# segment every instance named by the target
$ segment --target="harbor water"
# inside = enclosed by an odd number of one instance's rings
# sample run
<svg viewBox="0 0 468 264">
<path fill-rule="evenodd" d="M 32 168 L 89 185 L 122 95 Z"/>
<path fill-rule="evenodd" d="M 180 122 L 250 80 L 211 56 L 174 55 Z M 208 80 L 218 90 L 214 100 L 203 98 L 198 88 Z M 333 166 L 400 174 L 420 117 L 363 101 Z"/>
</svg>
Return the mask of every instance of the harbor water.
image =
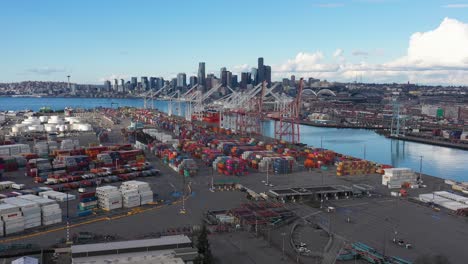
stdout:
<svg viewBox="0 0 468 264">
<path fill-rule="evenodd" d="M 420 170 L 422 155 L 422 173 L 459 181 L 468 181 L 468 151 L 413 142 L 389 139 L 370 130 L 358 129 L 344 129 L 316 127 L 301 125 L 301 142 L 316 147 L 323 147 L 340 153 L 370 160 L 385 164 L 389 164 L 396 167 L 408 167 L 416 171 Z M 0 97 L 0 111 L 30 109 L 36 111 L 45 106 L 55 110 L 63 109 L 67 107 L 77 108 L 111 107 L 125 106 L 144 107 L 143 99 L 118 99 L 96 98 L 18 98 Z M 274 121 L 267 121 L 264 125 L 264 135 L 274 137 Z M 168 102 L 154 100 L 154 107 L 166 112 L 168 111 Z M 179 113 L 184 114 L 185 108 L 183 104 L 173 103 L 173 114 Z M 152 106 L 152 101 L 147 104 Z"/>
</svg>

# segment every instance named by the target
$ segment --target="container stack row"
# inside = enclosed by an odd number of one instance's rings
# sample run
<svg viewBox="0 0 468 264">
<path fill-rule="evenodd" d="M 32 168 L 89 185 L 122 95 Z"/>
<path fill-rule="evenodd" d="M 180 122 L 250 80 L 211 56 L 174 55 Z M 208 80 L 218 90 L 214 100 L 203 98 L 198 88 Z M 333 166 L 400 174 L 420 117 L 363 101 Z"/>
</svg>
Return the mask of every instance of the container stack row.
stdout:
<svg viewBox="0 0 468 264">
<path fill-rule="evenodd" d="M 68 201 L 75 200 L 76 198 L 76 196 L 71 194 L 55 191 L 51 190 L 52 191 L 48 191 L 40 192 L 39 195 L 45 198 L 51 199 L 60 202 L 64 202 L 68 200 Z"/>
<path fill-rule="evenodd" d="M 24 231 L 24 219 L 21 212 L 19 207 L 14 205 L 8 204 L 0 204 L 0 214 L 2 227 L 0 229 L 3 236 Z"/>
<path fill-rule="evenodd" d="M 398 188 L 403 187 L 401 186 L 405 184 L 409 185 L 413 185 L 417 183 L 417 174 L 412 170 L 408 168 L 390 168 L 388 169 L 384 169 L 385 173 L 382 176 L 382 185 L 388 186 L 388 188 Z"/>
<path fill-rule="evenodd" d="M 338 163 L 337 170 L 337 176 L 354 175 L 359 175 L 375 173 L 376 169 L 375 164 L 372 162 L 364 160 L 358 160 L 354 161 L 343 161 Z"/>
<path fill-rule="evenodd" d="M 24 231 L 26 229 L 37 227 L 42 225 L 46 226 L 62 222 L 62 212 L 56 201 L 34 195 L 23 195 L 17 197 L 2 199 L 0 205 L 0 236 L 8 235 Z"/>
<path fill-rule="evenodd" d="M 138 206 L 141 205 L 147 204 L 153 202 L 153 192 L 147 182 L 135 181 L 128 181 L 123 183 L 120 187 L 120 191 L 121 190 L 123 195 L 126 191 L 133 194 L 137 194 L 139 198 L 139 202 Z M 137 200 L 136 196 L 135 198 L 134 197 L 135 201 Z"/>
<path fill-rule="evenodd" d="M 108 211 L 120 208 L 122 208 L 122 195 L 118 188 L 114 186 L 104 186 L 96 188 L 96 195 L 98 199 L 98 204 L 99 208 L 103 209 Z"/>
<path fill-rule="evenodd" d="M 96 208 L 97 208 L 98 203 L 97 199 L 96 194 L 95 192 L 87 192 L 85 193 L 81 193 L 79 196 L 80 201 L 78 205 L 78 216 L 86 216 L 92 214 L 92 210 Z"/>
<path fill-rule="evenodd" d="M 3 199 L 4 203 L 13 205 L 18 207 L 21 211 L 23 216 L 24 224 L 24 229 L 27 229 L 39 226 L 41 225 L 41 210 L 40 205 L 32 201 L 27 200 L 16 197 L 12 197 L 10 198 Z"/>
</svg>

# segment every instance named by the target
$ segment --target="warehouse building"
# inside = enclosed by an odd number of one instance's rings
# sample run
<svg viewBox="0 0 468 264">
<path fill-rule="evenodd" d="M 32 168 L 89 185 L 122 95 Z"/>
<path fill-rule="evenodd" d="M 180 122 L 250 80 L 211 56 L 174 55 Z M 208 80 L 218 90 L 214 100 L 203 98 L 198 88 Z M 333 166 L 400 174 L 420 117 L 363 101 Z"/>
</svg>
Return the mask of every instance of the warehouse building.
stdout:
<svg viewBox="0 0 468 264">
<path fill-rule="evenodd" d="M 154 239 L 135 240 L 118 242 L 77 245 L 71 246 L 72 258 L 72 263 L 77 264 L 86 264 L 90 263 L 97 264 L 126 263 L 130 264 L 135 263 L 159 263 L 163 264 L 170 263 L 176 264 L 189 263 L 193 262 L 197 255 L 197 250 L 193 248 L 191 240 L 186 235 L 176 235 L 172 236 L 166 236 Z"/>
</svg>

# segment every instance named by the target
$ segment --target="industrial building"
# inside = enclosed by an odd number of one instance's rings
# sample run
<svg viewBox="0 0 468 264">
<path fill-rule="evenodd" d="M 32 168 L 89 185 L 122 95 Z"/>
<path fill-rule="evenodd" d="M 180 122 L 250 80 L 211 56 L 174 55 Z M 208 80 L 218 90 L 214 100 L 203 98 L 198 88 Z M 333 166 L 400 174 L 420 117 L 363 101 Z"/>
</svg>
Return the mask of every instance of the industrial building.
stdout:
<svg viewBox="0 0 468 264">
<path fill-rule="evenodd" d="M 90 263 L 97 264 L 101 263 L 105 264 L 116 263 L 133 263 L 137 264 L 146 263 L 172 263 L 176 264 L 183 263 L 190 263 L 197 257 L 197 250 L 192 247 L 192 242 L 189 237 L 182 235 L 176 235 L 172 236 L 165 236 L 153 239 L 134 240 L 118 242 L 76 245 L 71 246 L 72 263 L 77 264 L 85 264 Z"/>
</svg>

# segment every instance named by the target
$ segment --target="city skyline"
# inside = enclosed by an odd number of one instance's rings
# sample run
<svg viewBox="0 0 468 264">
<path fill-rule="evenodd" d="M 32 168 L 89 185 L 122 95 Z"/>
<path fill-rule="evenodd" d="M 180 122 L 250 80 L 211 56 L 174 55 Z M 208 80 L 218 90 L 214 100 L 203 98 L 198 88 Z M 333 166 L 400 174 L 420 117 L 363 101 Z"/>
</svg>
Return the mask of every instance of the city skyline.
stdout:
<svg viewBox="0 0 468 264">
<path fill-rule="evenodd" d="M 297 77 L 314 78 L 345 82 L 357 79 L 366 82 L 407 82 L 427 84 L 468 84 L 468 5 L 460 2 L 440 1 L 360 0 L 328 2 L 324 1 L 298 1 L 270 4 L 265 1 L 252 2 L 241 1 L 229 4 L 212 1 L 199 1 L 195 3 L 138 1 L 133 2 L 115 1 L 68 3 L 57 1 L 36 2 L 32 1 L 27 5 L 12 2 L 0 4 L 5 13 L 0 19 L 0 26 L 7 40 L 0 43 L 0 56 L 4 63 L 0 64 L 0 82 L 10 82 L 30 80 L 65 81 L 67 75 L 71 75 L 74 83 L 102 84 L 104 80 L 123 79 L 128 80 L 133 76 L 160 76 L 169 80 L 184 72 L 188 81 L 190 76 L 198 76 L 198 62 L 206 62 L 205 73 L 219 75 L 219 69 L 225 67 L 241 80 L 241 72 L 250 72 L 252 67 L 257 67 L 256 57 L 263 57 L 271 67 L 272 81 L 278 81 L 293 74 Z M 117 18 L 104 14 L 123 14 Z"/>
</svg>

